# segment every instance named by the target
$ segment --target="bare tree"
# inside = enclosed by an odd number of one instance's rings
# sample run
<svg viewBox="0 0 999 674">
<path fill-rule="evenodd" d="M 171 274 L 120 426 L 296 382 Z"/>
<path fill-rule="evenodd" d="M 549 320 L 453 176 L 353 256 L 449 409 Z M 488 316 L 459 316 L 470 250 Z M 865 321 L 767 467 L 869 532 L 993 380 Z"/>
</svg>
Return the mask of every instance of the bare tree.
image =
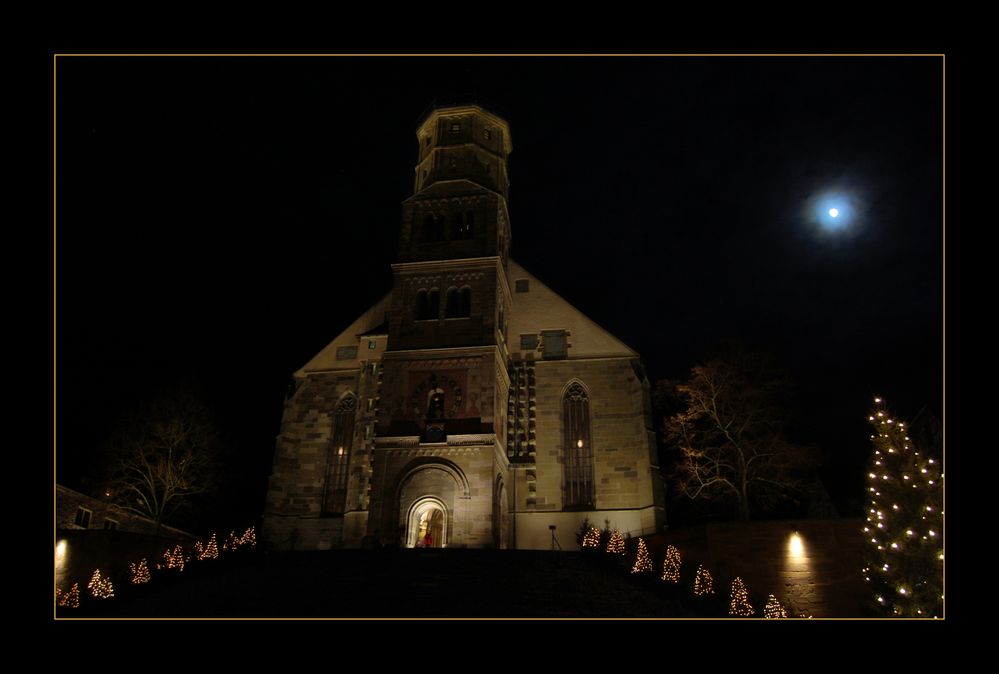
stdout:
<svg viewBox="0 0 999 674">
<path fill-rule="evenodd" d="M 116 432 L 110 443 L 109 461 L 110 483 L 114 498 L 122 509 L 153 520 L 158 534 L 160 525 L 193 496 L 212 490 L 217 480 L 219 445 L 216 428 L 207 409 L 190 392 L 179 392 L 164 396 L 141 408 Z"/>
<path fill-rule="evenodd" d="M 809 449 L 788 442 L 783 435 L 783 416 L 773 399 L 784 383 L 756 361 L 743 358 L 731 360 L 713 360 L 693 368 L 691 378 L 675 387 L 686 407 L 666 420 L 667 442 L 679 449 L 681 455 L 676 481 L 680 492 L 692 499 L 735 501 L 739 519 L 749 520 L 751 502 L 766 508 L 797 494 L 810 469 L 816 466 L 815 453 Z"/>
</svg>

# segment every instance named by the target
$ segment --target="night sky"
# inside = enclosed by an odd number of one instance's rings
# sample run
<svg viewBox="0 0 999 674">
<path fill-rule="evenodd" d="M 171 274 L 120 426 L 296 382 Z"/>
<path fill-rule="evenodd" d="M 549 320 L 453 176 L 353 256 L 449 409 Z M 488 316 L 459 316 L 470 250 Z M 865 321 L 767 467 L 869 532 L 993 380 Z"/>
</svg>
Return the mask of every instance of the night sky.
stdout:
<svg viewBox="0 0 999 674">
<path fill-rule="evenodd" d="M 238 460 L 230 464 L 230 512 L 255 517 L 261 510 L 288 377 L 390 288 L 402 201 L 412 193 L 417 123 L 435 100 L 474 100 L 509 121 L 512 137 L 510 207 L 513 236 L 511 257 L 643 356 L 651 379 L 678 378 L 731 341 L 770 351 L 797 383 L 798 440 L 820 446 L 830 459 L 822 476 L 841 506 L 861 497 L 863 464 L 870 451 L 866 418 L 873 394 L 885 395 L 898 416 L 911 419 L 923 407 L 942 417 L 942 63 L 938 57 L 700 58 L 326 58 L 62 57 L 57 64 L 57 480 L 74 487 L 95 470 L 97 451 L 129 406 L 180 380 L 201 388 Z M 856 217 L 842 232 L 819 230 L 808 204 L 828 191 L 850 196 Z"/>
</svg>

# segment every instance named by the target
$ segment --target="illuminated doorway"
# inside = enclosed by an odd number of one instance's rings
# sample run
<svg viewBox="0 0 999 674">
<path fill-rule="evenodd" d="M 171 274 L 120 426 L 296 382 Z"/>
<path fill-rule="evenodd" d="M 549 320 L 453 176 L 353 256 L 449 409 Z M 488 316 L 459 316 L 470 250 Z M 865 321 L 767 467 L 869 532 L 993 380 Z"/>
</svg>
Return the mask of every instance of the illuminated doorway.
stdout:
<svg viewBox="0 0 999 674">
<path fill-rule="evenodd" d="M 417 501 L 411 509 L 407 527 L 407 547 L 426 547 L 427 534 L 430 533 L 430 547 L 437 548 L 447 547 L 447 535 L 448 527 L 446 506 L 439 499 L 432 497 L 425 497 Z"/>
</svg>

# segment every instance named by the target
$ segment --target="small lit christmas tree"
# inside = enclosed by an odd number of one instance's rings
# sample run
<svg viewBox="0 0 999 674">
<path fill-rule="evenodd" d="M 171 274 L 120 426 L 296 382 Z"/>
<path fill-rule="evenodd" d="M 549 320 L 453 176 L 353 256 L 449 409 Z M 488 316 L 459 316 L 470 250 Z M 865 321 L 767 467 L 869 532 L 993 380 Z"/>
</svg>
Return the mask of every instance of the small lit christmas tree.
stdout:
<svg viewBox="0 0 999 674">
<path fill-rule="evenodd" d="M 666 555 L 664 561 L 664 568 L 662 580 L 677 583 L 679 583 L 681 563 L 681 556 L 679 550 L 673 545 L 669 545 L 666 550 Z"/>
<path fill-rule="evenodd" d="M 231 531 L 227 538 L 226 542 L 223 545 L 223 551 L 233 551 L 239 548 L 239 539 L 236 535 L 234 531 Z"/>
<path fill-rule="evenodd" d="M 131 582 L 134 584 L 142 584 L 150 582 L 150 574 L 147 563 L 147 561 L 144 557 L 137 566 L 135 563 L 130 563 L 131 577 Z"/>
<path fill-rule="evenodd" d="M 178 543 L 169 557 L 167 568 L 175 568 L 182 572 L 184 571 L 186 561 L 183 553 L 183 549 Z"/>
<path fill-rule="evenodd" d="M 882 615 L 902 617 L 941 617 L 943 588 L 942 486 L 943 476 L 940 462 L 929 449 L 916 447 L 905 424 L 893 418 L 880 398 L 875 398 L 875 408 L 868 418 L 874 429 L 872 437 L 874 452 L 869 465 L 865 533 L 867 542 L 863 575 L 870 586 L 877 609 Z"/>
<path fill-rule="evenodd" d="M 615 529 L 612 534 L 606 552 L 613 554 L 618 554 L 622 555 L 626 554 L 625 547 L 625 542 L 623 537 L 617 529 Z"/>
<path fill-rule="evenodd" d="M 61 594 L 58 598 L 58 606 L 62 607 L 75 608 L 79 608 L 79 588 L 78 583 L 74 583 L 70 591 Z"/>
<path fill-rule="evenodd" d="M 103 599 L 109 599 L 114 597 L 114 592 L 113 585 L 110 578 L 102 578 L 99 569 L 96 569 L 88 585 L 88 588 L 94 598 Z"/>
<path fill-rule="evenodd" d="M 736 616 L 748 617 L 753 615 L 754 610 L 748 599 L 748 593 L 741 578 L 736 577 L 732 584 L 729 614 Z"/>
<path fill-rule="evenodd" d="M 218 547 L 215 533 L 213 533 L 207 545 L 204 550 L 203 555 L 200 559 L 217 559 L 219 555 Z"/>
<path fill-rule="evenodd" d="M 652 573 L 652 562 L 643 538 L 639 538 L 639 542 L 636 560 L 631 570 L 632 574 L 647 572 Z"/>
<path fill-rule="evenodd" d="M 783 607 L 772 593 L 769 597 L 764 609 L 764 617 L 767 619 L 783 619 L 788 617 L 786 609 Z"/>
<path fill-rule="evenodd" d="M 600 530 L 595 527 L 590 527 L 584 536 L 582 543 L 582 547 L 587 548 L 598 548 L 600 544 Z"/>
<path fill-rule="evenodd" d="M 699 565 L 695 578 L 694 589 L 694 594 L 699 596 L 701 595 L 714 594 L 713 583 L 713 579 L 709 571 L 701 565 Z"/>
<path fill-rule="evenodd" d="M 244 533 L 240 539 L 241 545 L 248 546 L 253 550 L 256 546 L 255 526 L 250 526 Z"/>
</svg>

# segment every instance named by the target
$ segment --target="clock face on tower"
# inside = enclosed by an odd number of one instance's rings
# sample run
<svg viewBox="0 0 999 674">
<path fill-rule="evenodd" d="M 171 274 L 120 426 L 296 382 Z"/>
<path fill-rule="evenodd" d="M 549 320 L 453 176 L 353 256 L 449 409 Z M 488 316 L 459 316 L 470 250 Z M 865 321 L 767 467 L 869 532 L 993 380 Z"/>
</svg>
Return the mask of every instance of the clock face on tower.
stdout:
<svg viewBox="0 0 999 674">
<path fill-rule="evenodd" d="M 428 421 L 440 421 L 445 419 L 461 416 L 464 408 L 464 395 L 461 383 L 456 377 L 449 373 L 431 373 L 427 378 L 417 382 L 410 397 L 410 406 L 413 414 L 416 418 Z"/>
</svg>

